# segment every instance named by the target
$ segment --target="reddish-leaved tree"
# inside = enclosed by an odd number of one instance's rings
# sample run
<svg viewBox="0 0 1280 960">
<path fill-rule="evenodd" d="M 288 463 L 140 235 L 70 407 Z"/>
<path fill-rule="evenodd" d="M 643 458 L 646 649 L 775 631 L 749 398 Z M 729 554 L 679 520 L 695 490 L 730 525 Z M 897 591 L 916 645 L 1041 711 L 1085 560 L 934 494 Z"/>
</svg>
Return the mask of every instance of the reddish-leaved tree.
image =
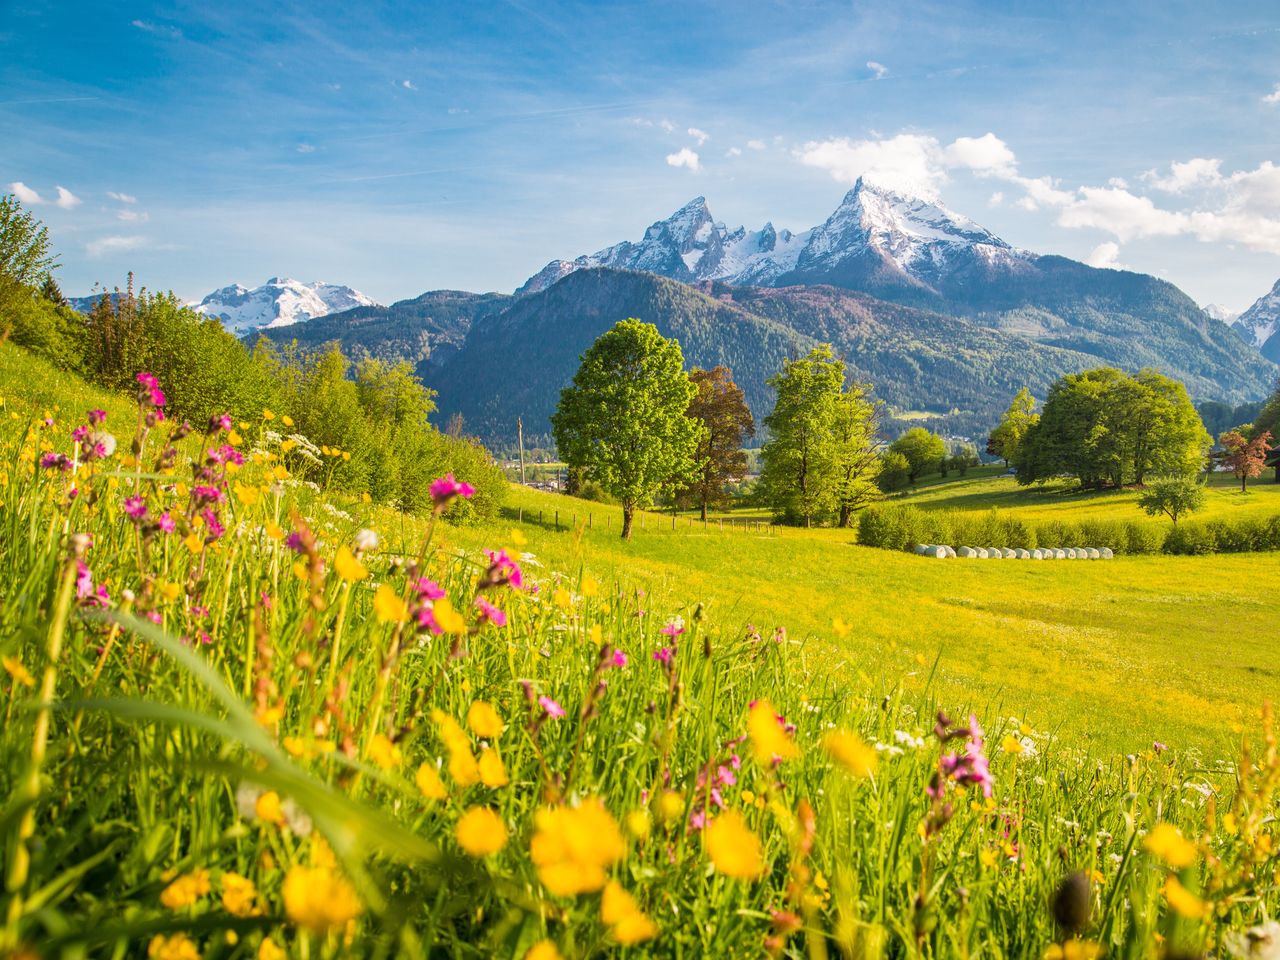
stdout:
<svg viewBox="0 0 1280 960">
<path fill-rule="evenodd" d="M 1222 450 L 1218 460 L 1230 469 L 1240 481 L 1242 492 L 1246 492 L 1248 479 L 1259 476 L 1265 467 L 1271 438 L 1270 431 L 1264 431 L 1250 441 L 1237 428 L 1221 435 L 1219 439 Z"/>
</svg>

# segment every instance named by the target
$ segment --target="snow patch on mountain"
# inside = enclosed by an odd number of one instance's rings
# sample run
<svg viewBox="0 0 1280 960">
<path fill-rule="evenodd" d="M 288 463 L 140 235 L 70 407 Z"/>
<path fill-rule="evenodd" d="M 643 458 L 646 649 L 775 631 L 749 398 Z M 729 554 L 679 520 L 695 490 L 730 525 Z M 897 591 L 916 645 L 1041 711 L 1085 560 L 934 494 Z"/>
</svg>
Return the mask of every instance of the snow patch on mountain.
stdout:
<svg viewBox="0 0 1280 960">
<path fill-rule="evenodd" d="M 381 306 L 375 300 L 347 286 L 322 282 L 305 283 L 282 277 L 273 277 L 260 286 L 250 289 L 236 283 L 212 292 L 202 300 L 189 304 L 196 312 L 220 319 L 230 332 L 240 334 L 256 329 L 282 327 L 361 306 Z"/>
<path fill-rule="evenodd" d="M 1269 293 L 1260 298 L 1251 306 L 1236 318 L 1233 327 L 1247 341 L 1260 349 L 1280 331 L 1280 280 L 1278 280 Z"/>
<path fill-rule="evenodd" d="M 1241 311 L 1232 309 L 1220 304 L 1207 304 L 1202 308 L 1207 315 L 1230 326 L 1240 316 Z"/>
</svg>

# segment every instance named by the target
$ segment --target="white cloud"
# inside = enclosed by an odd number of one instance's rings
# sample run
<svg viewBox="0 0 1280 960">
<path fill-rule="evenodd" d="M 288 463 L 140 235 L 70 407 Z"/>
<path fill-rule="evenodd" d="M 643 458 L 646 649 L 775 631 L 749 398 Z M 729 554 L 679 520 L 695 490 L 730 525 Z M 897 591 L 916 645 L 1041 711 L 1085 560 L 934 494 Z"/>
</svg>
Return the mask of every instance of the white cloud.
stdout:
<svg viewBox="0 0 1280 960">
<path fill-rule="evenodd" d="M 145 242 L 143 237 L 137 236 L 107 236 L 88 242 L 85 246 L 86 252 L 90 258 L 97 258 L 108 255 L 126 252 L 139 248 Z"/>
<path fill-rule="evenodd" d="M 19 181 L 9 184 L 9 190 L 20 202 L 30 205 L 40 204 L 44 202 L 38 192 L 28 187 L 23 182 Z"/>
<path fill-rule="evenodd" d="M 54 202 L 57 207 L 64 209 L 71 209 L 79 205 L 83 201 L 61 185 L 56 186 L 57 197 Z"/>
<path fill-rule="evenodd" d="M 116 215 L 117 219 L 124 222 L 135 222 L 140 223 L 149 221 L 149 214 L 129 209 L 120 209 Z"/>
<path fill-rule="evenodd" d="M 752 139 L 747 141 L 747 148 L 757 151 L 761 151 L 766 149 L 766 145 L 764 141 L 757 139 Z"/>
<path fill-rule="evenodd" d="M 1121 177 L 1110 177 L 1107 182 L 1108 186 L 1121 189 L 1128 189 L 1129 185 L 1125 179 Z"/>
<path fill-rule="evenodd" d="M 700 169 L 699 155 L 692 150 L 686 147 L 675 153 L 666 156 L 666 163 L 673 167 L 685 167 L 692 171 L 696 171 Z"/>
<path fill-rule="evenodd" d="M 407 79 L 402 81 L 401 86 L 405 89 L 415 91 L 418 89 L 411 80 Z"/>
<path fill-rule="evenodd" d="M 1271 93 L 1266 95 L 1261 98 L 1263 103 L 1271 105 L 1280 104 L 1280 83 L 1277 83 Z"/>
<path fill-rule="evenodd" d="M 304 154 L 309 154 L 315 152 L 316 148 L 315 146 L 309 143 L 300 143 L 295 147 L 297 153 Z"/>
<path fill-rule="evenodd" d="M 883 79 L 889 72 L 887 67 L 881 63 L 872 60 L 867 62 L 866 66 L 874 75 L 874 79 L 879 80 Z"/>
<path fill-rule="evenodd" d="M 997 207 L 1002 205 L 1004 201 L 1004 193 L 1001 191 L 995 191 L 990 197 L 987 204 L 991 207 Z"/>
<path fill-rule="evenodd" d="M 1093 249 L 1085 259 L 1085 263 L 1093 267 L 1113 269 L 1126 269 L 1118 260 L 1120 248 L 1117 243 L 1108 241 L 1100 244 Z"/>
<path fill-rule="evenodd" d="M 1169 193 L 1180 194 L 1197 187 L 1212 186 L 1221 182 L 1221 159 L 1194 158 L 1184 162 L 1175 161 L 1171 163 L 1169 176 L 1162 176 L 1153 169 L 1143 173 L 1141 179 L 1156 189 Z"/>
<path fill-rule="evenodd" d="M 733 157 L 741 156 L 742 152 L 741 148 L 734 146 L 729 148 L 726 152 L 726 156 Z"/>
<path fill-rule="evenodd" d="M 1114 188 L 1082 187 L 1078 192 L 1078 197 L 1063 208 L 1057 221 L 1059 225 L 1071 228 L 1092 227 L 1109 231 L 1124 243 L 1131 239 L 1155 236 L 1174 236 L 1186 231 L 1188 223 L 1185 214 L 1157 208 L 1150 198 Z"/>
<path fill-rule="evenodd" d="M 114 191 L 107 191 L 107 196 L 112 199 L 125 204 L 135 204 L 137 200 L 136 196 Z"/>
<path fill-rule="evenodd" d="M 821 142 L 811 141 L 795 152 L 803 164 L 825 170 L 837 181 L 851 184 L 861 176 L 884 187 L 935 197 L 938 188 L 947 178 L 941 163 L 941 149 L 936 138 L 917 134 L 899 134 L 891 138 L 856 140 L 836 138 Z"/>
<path fill-rule="evenodd" d="M 175 39 L 182 39 L 184 35 L 179 27 L 163 24 L 158 24 L 140 19 L 136 19 L 131 22 L 132 26 L 145 32 L 157 35 L 165 36 Z"/>
<path fill-rule="evenodd" d="M 946 147 L 943 159 L 947 166 L 967 168 L 982 176 L 996 176 L 1011 179 L 1016 173 L 1017 161 L 1013 152 L 1003 140 L 988 132 L 979 138 L 959 137 Z"/>
<path fill-rule="evenodd" d="M 690 127 L 687 131 L 688 135 L 696 140 L 696 146 L 700 147 L 711 137 L 704 131 L 695 127 Z"/>
<path fill-rule="evenodd" d="M 659 123 L 659 125 L 664 131 L 669 133 L 674 132 L 675 126 L 669 119 L 663 118 Z"/>
</svg>

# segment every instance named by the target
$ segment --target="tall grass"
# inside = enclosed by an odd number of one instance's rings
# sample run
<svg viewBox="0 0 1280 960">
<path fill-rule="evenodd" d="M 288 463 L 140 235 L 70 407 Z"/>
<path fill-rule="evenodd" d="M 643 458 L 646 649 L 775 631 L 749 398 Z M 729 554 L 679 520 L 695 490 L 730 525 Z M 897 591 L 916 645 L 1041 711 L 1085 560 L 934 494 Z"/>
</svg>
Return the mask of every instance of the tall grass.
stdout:
<svg viewBox="0 0 1280 960">
<path fill-rule="evenodd" d="M 710 620 L 700 607 L 655 609 L 640 591 L 539 565 L 515 531 L 496 536 L 489 554 L 442 549 L 442 525 L 465 491 L 447 483 L 432 488 L 433 518 L 370 532 L 371 505 L 320 494 L 291 478 L 266 430 L 199 429 L 170 448 L 171 424 L 145 408 L 87 425 L 78 411 L 9 410 L 0 426 L 0 649 L 4 657 L 4 929 L 0 952 L 42 955 L 588 957 L 616 952 L 665 956 L 1152 956 L 1226 951 L 1233 933 L 1268 921 L 1277 905 L 1274 806 L 1280 771 L 1268 715 L 1239 757 L 1209 757 L 1155 746 L 1137 756 L 1103 755 L 985 708 L 947 718 L 929 690 L 850 688 L 844 673 L 795 669 L 799 651 L 784 633 L 740 632 Z M 100 451 L 82 424 L 116 434 L 116 453 Z"/>
</svg>

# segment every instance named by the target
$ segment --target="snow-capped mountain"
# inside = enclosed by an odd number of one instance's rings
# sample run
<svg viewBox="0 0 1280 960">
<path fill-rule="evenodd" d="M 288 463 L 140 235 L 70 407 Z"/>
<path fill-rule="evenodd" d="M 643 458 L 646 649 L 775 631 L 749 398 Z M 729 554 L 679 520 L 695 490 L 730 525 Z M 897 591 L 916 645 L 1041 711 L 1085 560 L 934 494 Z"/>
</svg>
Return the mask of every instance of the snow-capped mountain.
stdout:
<svg viewBox="0 0 1280 960">
<path fill-rule="evenodd" d="M 735 285 L 776 286 L 798 283 L 828 283 L 861 286 L 848 281 L 868 278 L 871 288 L 888 281 L 928 287 L 953 274 L 978 267 L 984 270 L 1014 269 L 1031 257 L 937 200 L 911 196 L 859 179 L 825 223 L 800 233 L 776 230 L 770 222 L 754 232 L 741 227 L 731 231 L 713 218 L 703 197 L 695 198 L 671 216 L 650 226 L 639 242 L 626 241 L 571 261 L 554 260 L 516 292 L 524 295 L 541 290 L 577 269 L 608 267 L 647 271 L 687 282 L 715 280 Z"/>
<path fill-rule="evenodd" d="M 1278 280 L 1269 293 L 1260 298 L 1251 306 L 1236 318 L 1233 327 L 1246 341 L 1254 345 L 1269 359 L 1280 363 L 1280 280 Z"/>
<path fill-rule="evenodd" d="M 1241 311 L 1235 310 L 1220 304 L 1208 304 L 1203 307 L 1204 312 L 1214 319 L 1226 324 L 1229 326 L 1240 316 Z"/>
<path fill-rule="evenodd" d="M 251 289 L 235 284 L 216 290 L 197 303 L 190 304 L 196 312 L 219 318 L 230 331 L 239 334 L 255 329 L 281 327 L 361 306 L 380 306 L 373 299 L 347 286 L 321 282 L 303 283 L 289 278 L 273 277 L 261 286 Z"/>
</svg>

